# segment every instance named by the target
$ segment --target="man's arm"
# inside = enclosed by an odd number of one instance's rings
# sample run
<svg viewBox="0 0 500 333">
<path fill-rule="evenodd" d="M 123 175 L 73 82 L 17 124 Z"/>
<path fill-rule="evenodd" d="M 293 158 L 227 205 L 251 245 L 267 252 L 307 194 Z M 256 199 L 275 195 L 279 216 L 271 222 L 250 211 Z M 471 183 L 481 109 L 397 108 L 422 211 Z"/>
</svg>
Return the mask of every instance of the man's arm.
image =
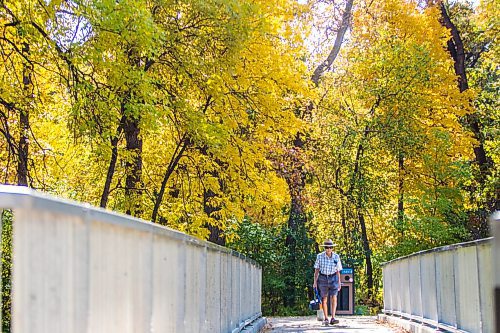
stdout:
<svg viewBox="0 0 500 333">
<path fill-rule="evenodd" d="M 317 288 L 317 281 L 319 274 L 319 269 L 315 269 L 314 275 L 313 288 Z"/>
<path fill-rule="evenodd" d="M 340 275 L 340 271 L 343 269 L 341 261 L 340 256 L 338 258 L 337 269 L 337 273 L 339 284 L 338 290 L 340 291 L 341 289 L 342 281 L 341 283 Z"/>
<path fill-rule="evenodd" d="M 340 277 L 340 272 L 341 271 L 337 270 L 337 274 L 339 283 L 338 291 L 339 290 L 340 292 L 342 284 Z"/>
</svg>

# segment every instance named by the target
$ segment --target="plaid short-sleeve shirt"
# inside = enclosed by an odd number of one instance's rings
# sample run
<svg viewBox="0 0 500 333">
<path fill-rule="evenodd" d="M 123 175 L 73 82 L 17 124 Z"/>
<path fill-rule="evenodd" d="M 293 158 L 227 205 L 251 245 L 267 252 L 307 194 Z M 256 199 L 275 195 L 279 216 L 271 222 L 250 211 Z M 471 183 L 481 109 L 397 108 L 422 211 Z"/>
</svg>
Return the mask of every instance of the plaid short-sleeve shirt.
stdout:
<svg viewBox="0 0 500 333">
<path fill-rule="evenodd" d="M 338 271 L 342 270 L 342 266 L 340 258 L 338 254 L 332 253 L 332 257 L 328 257 L 325 252 L 320 252 L 317 256 L 314 266 L 315 269 L 319 269 L 321 274 L 330 275 L 334 274 Z"/>
</svg>

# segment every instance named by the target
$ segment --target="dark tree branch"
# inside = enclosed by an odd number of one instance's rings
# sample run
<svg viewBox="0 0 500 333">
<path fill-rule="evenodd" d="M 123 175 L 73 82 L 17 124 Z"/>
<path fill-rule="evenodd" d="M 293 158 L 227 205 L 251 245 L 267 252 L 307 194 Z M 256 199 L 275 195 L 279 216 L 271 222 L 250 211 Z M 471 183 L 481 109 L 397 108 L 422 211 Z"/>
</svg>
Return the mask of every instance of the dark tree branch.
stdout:
<svg viewBox="0 0 500 333">
<path fill-rule="evenodd" d="M 164 176 L 161 186 L 160 191 L 156 199 L 151 219 L 154 224 L 157 218 L 158 213 L 163 197 L 165 191 L 166 185 L 170 177 L 177 166 L 185 150 L 190 143 L 190 141 L 186 133 L 178 144 L 172 156 Z"/>
<path fill-rule="evenodd" d="M 331 67 L 339 52 L 346 32 L 349 27 L 351 19 L 351 13 L 353 4 L 353 0 L 347 0 L 345 9 L 342 17 L 342 21 L 335 40 L 334 45 L 328 56 L 326 60 L 319 65 L 315 70 L 311 79 L 315 86 L 319 86 L 319 80 L 322 75 L 326 71 Z"/>
<path fill-rule="evenodd" d="M 105 184 L 103 190 L 103 192 L 101 196 L 100 207 L 106 208 L 108 199 L 109 197 L 111 184 L 113 176 L 115 171 L 118 154 L 118 144 L 123 128 L 124 120 L 125 122 L 124 116 L 122 116 L 118 127 L 116 131 L 116 135 L 110 139 L 112 152 L 110 162 L 108 168 Z"/>
</svg>

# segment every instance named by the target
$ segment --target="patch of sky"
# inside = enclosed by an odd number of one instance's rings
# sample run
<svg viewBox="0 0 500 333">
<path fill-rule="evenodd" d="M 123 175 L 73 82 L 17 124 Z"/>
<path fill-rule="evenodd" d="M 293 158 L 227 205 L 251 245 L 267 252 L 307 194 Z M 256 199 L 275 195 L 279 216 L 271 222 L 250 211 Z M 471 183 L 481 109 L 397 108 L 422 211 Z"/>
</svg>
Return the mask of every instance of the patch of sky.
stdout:
<svg viewBox="0 0 500 333">
<path fill-rule="evenodd" d="M 92 27 L 89 21 L 82 16 L 77 14 L 78 4 L 68 1 L 63 3 L 61 7 L 56 11 L 55 18 L 47 22 L 47 28 L 52 39 L 56 41 L 60 48 L 64 51 L 70 50 L 72 46 L 81 45 L 91 38 L 92 34 L 93 34 Z"/>
</svg>

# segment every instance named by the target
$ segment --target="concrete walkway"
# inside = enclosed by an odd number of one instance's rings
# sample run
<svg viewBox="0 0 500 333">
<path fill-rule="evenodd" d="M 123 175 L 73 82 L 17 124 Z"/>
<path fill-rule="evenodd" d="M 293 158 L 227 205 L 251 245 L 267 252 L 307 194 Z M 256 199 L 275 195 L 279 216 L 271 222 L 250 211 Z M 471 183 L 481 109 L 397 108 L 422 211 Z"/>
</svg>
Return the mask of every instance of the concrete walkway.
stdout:
<svg viewBox="0 0 500 333">
<path fill-rule="evenodd" d="M 338 317 L 340 323 L 335 325 L 326 326 L 322 326 L 321 322 L 316 320 L 316 316 L 312 316 L 308 317 L 275 317 L 267 318 L 268 322 L 263 331 L 265 333 L 311 333 L 332 333 L 336 332 L 341 333 L 402 333 L 407 332 L 400 328 L 386 323 L 379 323 L 376 317 L 364 316 L 352 316 Z"/>
</svg>

